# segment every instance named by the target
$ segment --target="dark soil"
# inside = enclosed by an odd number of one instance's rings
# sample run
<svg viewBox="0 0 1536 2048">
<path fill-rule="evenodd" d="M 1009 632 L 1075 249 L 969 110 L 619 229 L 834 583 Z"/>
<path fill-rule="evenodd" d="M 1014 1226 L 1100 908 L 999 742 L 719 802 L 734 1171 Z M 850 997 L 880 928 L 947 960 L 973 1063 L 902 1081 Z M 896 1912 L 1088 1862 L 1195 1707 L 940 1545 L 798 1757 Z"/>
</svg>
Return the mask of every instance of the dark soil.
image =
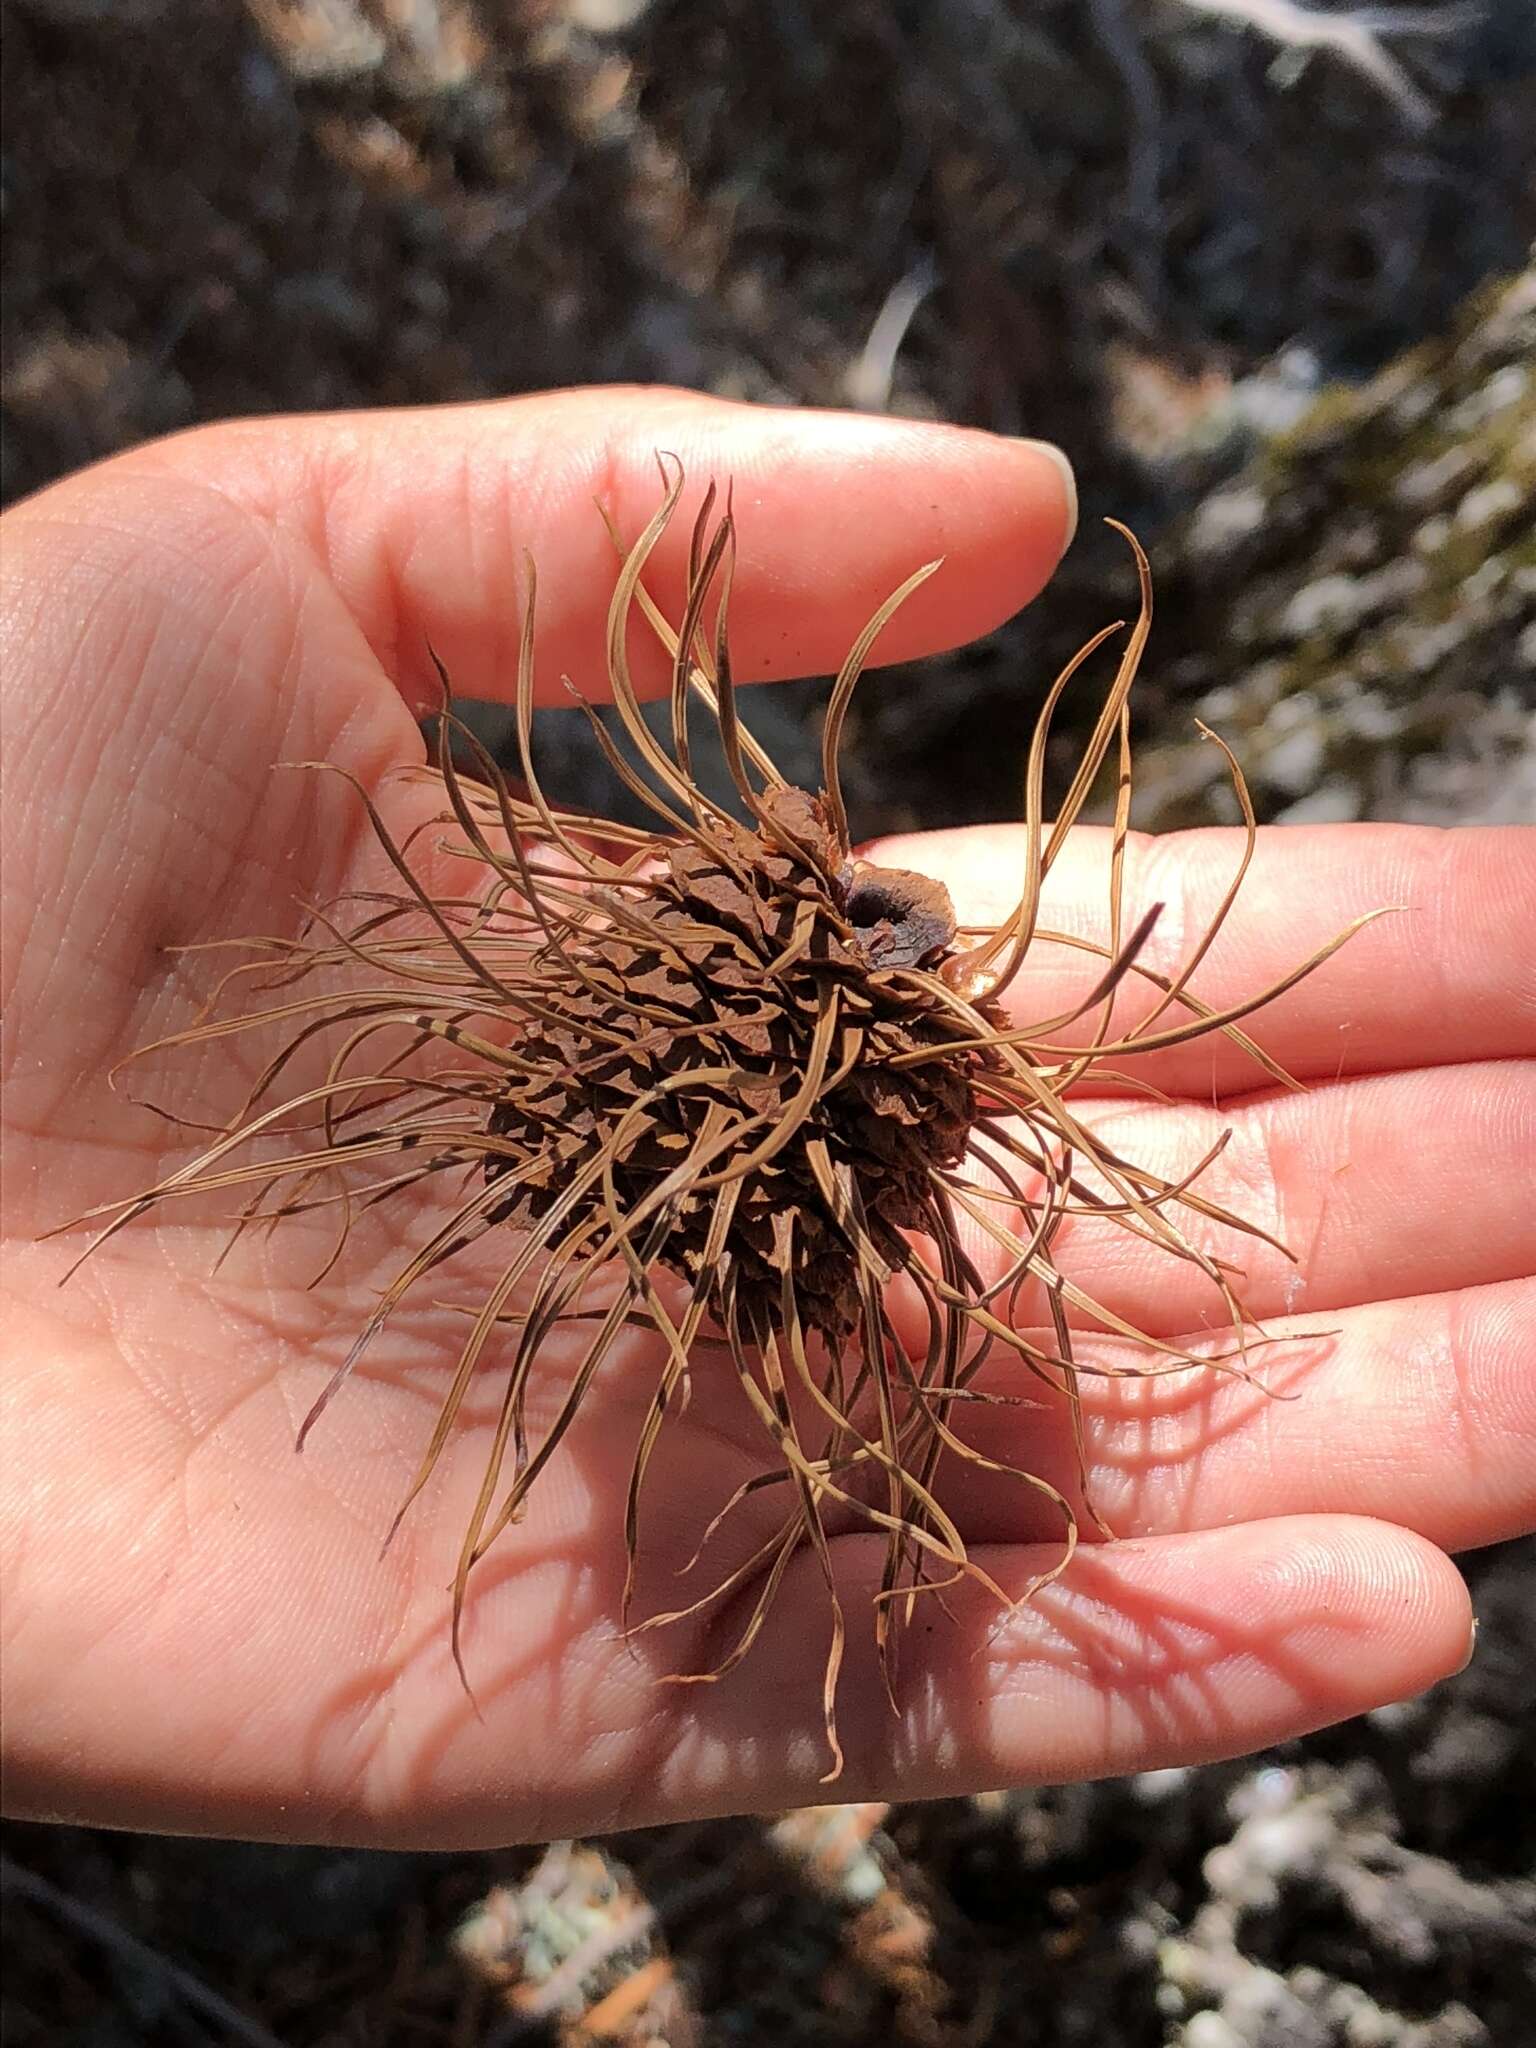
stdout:
<svg viewBox="0 0 1536 2048">
<path fill-rule="evenodd" d="M 1313 396 L 1466 330 L 1468 295 L 1522 266 L 1535 225 L 1536 9 L 1522 0 L 1441 9 L 1436 32 L 1384 40 L 1402 74 L 1389 89 L 1323 51 L 1303 58 L 1169 0 L 531 1 L 473 8 L 461 0 L 14 0 L 4 6 L 4 497 L 150 435 L 228 413 L 429 402 L 620 378 L 674 382 L 772 402 L 861 404 L 1059 439 L 1082 477 L 1084 533 L 1036 616 L 949 660 L 879 680 L 854 747 L 863 827 L 1013 813 L 1029 725 L 1056 656 L 1122 607 L 1121 560 L 1095 516 L 1128 518 L 1172 573 L 1165 624 L 1179 659 L 1147 693 L 1159 819 L 1207 794 L 1183 772 L 1188 709 L 1218 686 L 1229 621 L 1255 617 L 1200 557 L 1202 506 L 1299 459 L 1307 509 L 1255 566 L 1275 613 L 1344 565 L 1358 471 L 1328 449 L 1379 447 L 1379 408 L 1343 401 L 1320 430 Z M 1472 1668 L 1428 1697 L 1245 1764 L 994 1800 L 655 1832 L 570 1858 L 363 1856 L 12 1827 L 7 1833 L 5 2041 L 119 2048 L 237 2039 L 196 1996 L 201 1983 L 287 2043 L 467 2044 L 507 2038 L 505 1993 L 560 1966 L 543 1923 L 621 1933 L 516 2038 L 600 2039 L 579 2017 L 628 2010 L 607 2039 L 1094 2044 L 1094 2048 L 1511 2048 L 1536 2037 L 1536 1547 L 1524 1543 L 1468 1561 L 1484 1629 Z M 1348 647 L 1317 686 L 1319 774 L 1338 815 L 1512 816 L 1530 732 L 1536 584 L 1515 552 L 1501 585 L 1478 584 L 1477 639 L 1440 726 L 1398 726 L 1387 773 Z M 1247 680 L 1232 699 L 1269 816 L 1296 812 L 1295 744 L 1272 773 L 1272 701 Z M 814 735 L 816 685 L 765 695 L 757 719 L 793 774 Z M 552 724 L 562 794 L 605 797 L 564 726 Z M 913 309 L 894 356 L 874 346 L 904 302 Z M 1392 558 L 1415 537 L 1378 520 L 1374 544 Z"/>
</svg>

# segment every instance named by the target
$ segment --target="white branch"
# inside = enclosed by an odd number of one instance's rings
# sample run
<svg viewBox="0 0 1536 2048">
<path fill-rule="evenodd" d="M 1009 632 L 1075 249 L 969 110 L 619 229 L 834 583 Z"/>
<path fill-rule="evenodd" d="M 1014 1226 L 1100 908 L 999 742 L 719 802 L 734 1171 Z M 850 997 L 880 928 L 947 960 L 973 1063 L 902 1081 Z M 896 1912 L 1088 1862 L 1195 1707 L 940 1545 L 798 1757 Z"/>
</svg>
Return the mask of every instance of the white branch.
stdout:
<svg viewBox="0 0 1536 2048">
<path fill-rule="evenodd" d="M 1466 6 L 1428 7 L 1396 6 L 1363 7 L 1353 13 L 1329 14 L 1317 13 L 1293 0 L 1179 0 L 1186 9 L 1250 28 L 1283 47 L 1327 50 L 1374 83 L 1418 129 L 1431 125 L 1435 110 L 1401 64 L 1381 46 L 1381 35 L 1432 36 L 1447 33 L 1479 17 L 1480 10 Z"/>
</svg>

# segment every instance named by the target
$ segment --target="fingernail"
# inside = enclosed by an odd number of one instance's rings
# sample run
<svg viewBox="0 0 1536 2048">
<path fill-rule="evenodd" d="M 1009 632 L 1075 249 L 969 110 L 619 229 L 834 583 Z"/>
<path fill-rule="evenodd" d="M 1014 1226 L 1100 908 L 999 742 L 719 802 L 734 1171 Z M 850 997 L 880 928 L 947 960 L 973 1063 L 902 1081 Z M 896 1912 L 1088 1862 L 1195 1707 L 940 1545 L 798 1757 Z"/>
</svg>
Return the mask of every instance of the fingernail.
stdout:
<svg viewBox="0 0 1536 2048">
<path fill-rule="evenodd" d="M 1062 549 L 1063 555 L 1074 538 L 1078 522 L 1078 497 L 1074 470 L 1068 457 L 1060 447 L 1048 441 L 1020 437 L 1025 445 L 1049 459 L 1059 472 L 1065 492 L 1067 513 L 1067 524 Z"/>
<path fill-rule="evenodd" d="M 1471 1663 L 1476 1652 L 1479 1624 L 1475 1616 L 1471 1624 L 1466 1654 L 1462 1664 L 1458 1669 L 1458 1673 L 1467 1669 Z"/>
</svg>

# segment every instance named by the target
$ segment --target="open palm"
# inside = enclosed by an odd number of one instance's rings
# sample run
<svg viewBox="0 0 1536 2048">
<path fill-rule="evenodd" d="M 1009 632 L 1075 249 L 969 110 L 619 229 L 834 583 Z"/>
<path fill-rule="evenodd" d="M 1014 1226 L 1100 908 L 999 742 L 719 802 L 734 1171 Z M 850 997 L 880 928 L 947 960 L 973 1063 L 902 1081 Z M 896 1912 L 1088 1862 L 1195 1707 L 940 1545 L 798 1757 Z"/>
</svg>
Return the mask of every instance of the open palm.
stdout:
<svg viewBox="0 0 1536 2048">
<path fill-rule="evenodd" d="M 68 1215 L 132 1193 L 185 1156 L 185 1139 L 106 1080 L 128 1049 L 187 1024 L 216 970 L 193 946 L 297 928 L 301 905 L 374 880 L 379 856 L 341 779 L 275 771 L 300 759 L 347 768 L 405 829 L 425 799 L 392 771 L 421 760 L 412 693 L 429 691 L 429 640 L 467 695 L 503 695 L 514 672 L 522 548 L 540 563 L 540 678 L 602 673 L 601 600 L 613 571 L 594 496 L 632 533 L 654 504 L 656 447 L 676 449 L 694 482 L 733 475 L 744 546 L 733 643 L 743 678 L 829 669 L 877 602 L 924 558 L 949 557 L 881 643 L 888 659 L 969 638 L 1036 593 L 1067 537 L 1065 490 L 1031 445 L 885 422 L 753 412 L 671 394 L 586 393 L 443 413 L 226 427 L 137 452 L 18 507 L 5 521 L 5 1302 L 4 1683 L 9 1801 L 20 1810 L 150 1826 L 436 1845 L 531 1837 L 817 1797 L 827 1602 L 814 1559 L 796 1561 L 751 1660 L 718 1687 L 659 1684 L 720 1654 L 705 1622 L 627 1638 L 621 1627 L 624 1483 L 659 1364 L 652 1339 L 629 1332 L 518 1527 L 476 1569 L 464 1632 L 473 1703 L 451 1667 L 446 1595 L 495 1410 L 494 1374 L 385 1558 L 378 1545 L 422 1452 L 475 1281 L 453 1267 L 392 1323 L 297 1457 L 295 1430 L 424 1219 L 380 1213 L 321 1280 L 332 1238 L 318 1218 L 247 1240 L 215 1271 L 226 1226 L 203 1210 L 166 1211 L 123 1232 L 59 1289 L 83 1238 L 39 1239 Z M 1087 1106 L 1121 1152 L 1175 1179 L 1228 1123 L 1236 1133 L 1205 1189 L 1289 1242 L 1300 1264 L 1248 1249 L 1246 1299 L 1271 1332 L 1302 1335 L 1275 1353 L 1269 1392 L 1205 1374 L 1088 1389 L 1093 1499 L 1119 1533 L 1012 1619 L 967 1593 L 904 1640 L 893 1714 L 860 1615 L 880 1575 L 880 1540 L 850 1530 L 833 1543 L 852 1631 L 841 1711 L 846 1797 L 1062 1778 L 1235 1752 L 1424 1686 L 1466 1655 L 1467 1600 L 1443 1553 L 1536 1524 L 1536 834 L 1348 828 L 1266 834 L 1240 906 L 1197 985 L 1217 1005 L 1271 981 L 1365 909 L 1404 904 L 1268 1013 L 1256 1035 L 1311 1091 L 1281 1093 L 1219 1039 L 1147 1057 L 1140 1069 L 1173 1100 Z M 674 1605 L 703 1522 L 761 1460 L 752 1428 L 704 1374 L 647 1479 L 639 1613 Z M 1057 1247 L 1076 1279 L 1155 1335 L 1213 1336 L 1219 1305 L 1125 1233 L 1081 1223 Z M 1221 898 L 1236 852 L 1230 834 L 1134 843 L 1128 909 L 1164 902 L 1148 960 L 1171 966 Z M 945 1505 L 1003 1587 L 1024 1587 L 1053 1554 L 1059 1531 L 1022 1488 L 964 1467 Z M 1023 849 L 1001 828 L 888 844 L 875 857 L 945 879 L 968 922 L 1011 908 Z M 1070 1432 L 1051 1406 L 995 1406 L 966 1423 L 980 1448 L 1077 1491 Z M 253 1045 L 188 1052 L 132 1085 L 217 1122 Z M 1107 846 L 1085 832 L 1051 878 L 1050 925 L 1100 939 Z M 1008 998 L 1021 1019 L 1060 1011 L 1083 985 L 1082 955 L 1038 947 Z M 558 1334 L 541 1357 L 534 1404 L 557 1401 L 571 1346 Z M 753 1543 L 753 1504 L 718 1540 L 726 1563 Z M 658 595 L 682 578 L 681 541 L 656 559 Z"/>
</svg>

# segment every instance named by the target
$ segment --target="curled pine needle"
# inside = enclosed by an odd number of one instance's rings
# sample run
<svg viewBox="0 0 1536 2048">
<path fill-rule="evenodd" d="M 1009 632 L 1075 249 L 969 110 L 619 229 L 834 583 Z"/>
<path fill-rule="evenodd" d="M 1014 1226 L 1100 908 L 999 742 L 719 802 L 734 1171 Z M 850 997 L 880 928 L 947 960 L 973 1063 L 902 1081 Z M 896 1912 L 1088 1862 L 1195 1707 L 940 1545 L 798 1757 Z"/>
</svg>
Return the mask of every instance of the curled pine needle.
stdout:
<svg viewBox="0 0 1536 2048">
<path fill-rule="evenodd" d="M 621 561 L 607 620 L 608 685 L 628 749 L 586 708 L 605 755 L 656 820 L 644 831 L 555 807 L 532 759 L 534 578 L 519 646 L 516 786 L 455 716 L 446 680 L 431 778 L 442 803 L 436 831 L 397 842 L 368 791 L 356 790 L 393 875 L 392 887 L 309 910 L 298 938 L 254 937 L 195 1023 L 154 1049 L 280 1034 L 234 1117 L 186 1163 L 103 1216 L 105 1236 L 186 1195 L 230 1192 L 240 1234 L 320 1209 L 336 1222 L 325 1272 L 341 1271 L 356 1218 L 408 1195 L 421 1231 L 301 1427 L 301 1444 L 389 1321 L 471 1245 L 494 1258 L 484 1295 L 465 1303 L 463 1340 L 395 1526 L 430 1483 L 482 1368 L 494 1369 L 500 1406 L 452 1588 L 454 1657 L 474 1567 L 519 1517 L 622 1333 L 640 1326 L 659 1340 L 623 1503 L 626 1626 L 643 1633 L 689 1617 L 719 1621 L 719 1661 L 680 1680 L 717 1680 L 749 1655 L 794 1558 L 814 1558 L 832 1610 L 823 1699 L 832 1778 L 841 1766 L 835 1703 L 846 1632 L 832 1537 L 862 1526 L 885 1546 L 872 1624 L 891 1695 L 898 1633 L 920 1604 L 969 1578 L 1006 1606 L 945 1505 L 953 1467 L 1008 1474 L 1061 1516 L 1063 1570 L 1079 1533 L 1071 1503 L 1042 1477 L 1001 1465 L 966 1441 L 965 1418 L 980 1402 L 1064 1403 L 1090 1514 L 1079 1385 L 1083 1372 L 1251 1371 L 1259 1333 L 1236 1296 L 1233 1270 L 1192 1241 L 1192 1218 L 1266 1237 L 1199 1191 L 1225 1140 L 1173 1181 L 1115 1153 L 1075 1109 L 1085 1083 L 1157 1097 L 1123 1064 L 1135 1054 L 1223 1032 L 1277 1082 L 1290 1080 L 1241 1029 L 1246 1018 L 1325 960 L 1348 933 L 1248 1000 L 1212 1009 L 1189 986 L 1234 903 L 1252 852 L 1254 819 L 1236 760 L 1226 756 L 1248 826 L 1247 849 L 1209 927 L 1171 974 L 1144 963 L 1158 907 L 1130 925 L 1122 905 L 1131 780 L 1128 701 L 1152 619 L 1148 563 L 1126 528 L 1140 580 L 1140 610 L 1061 806 L 1046 818 L 1046 753 L 1054 712 L 1079 666 L 1121 627 L 1097 636 L 1049 691 L 1027 762 L 1024 866 L 1017 905 L 995 930 L 961 930 L 942 884 L 854 857 L 837 762 L 849 702 L 881 628 L 936 565 L 920 568 L 879 610 L 848 655 L 829 699 L 820 791 L 790 787 L 738 719 L 726 628 L 736 522 L 710 489 L 693 529 L 682 615 L 669 622 L 643 583 L 648 558 L 676 512 L 684 478 L 666 466 L 660 509 Z M 670 1612 L 631 1616 L 647 1471 L 658 1444 L 706 1375 L 759 1437 L 763 1466 L 723 1501 L 703 1503 L 695 1570 L 738 1508 L 771 1495 L 768 1533 L 748 1555 Z M 1064 1226 L 1085 1215 L 1116 1225 L 1205 1276 L 1233 1332 L 1226 1350 L 1199 1356 L 1136 1328 L 1088 1294 L 1056 1257 Z M 1103 940 L 1046 930 L 1043 888 L 1084 805 L 1107 769 L 1116 792 Z M 1069 945 L 1090 956 L 1082 999 L 1065 1013 L 1018 1023 L 1002 1000 L 1033 947 Z M 627 649 L 638 616 L 672 660 L 668 745 L 643 720 Z M 707 798 L 694 777 L 691 727 L 714 725 L 745 823 Z M 572 1341 L 552 1416 L 528 1397 L 551 1331 Z M 1130 977 L 1154 993 L 1137 1029 L 1117 1028 L 1114 996 Z M 1011 1394 L 976 1384 L 999 1357 L 1016 1368 Z M 1024 1289 L 1046 1302 L 1047 1330 L 1020 1328 Z M 429 876 L 471 875 L 446 896 Z"/>
</svg>

